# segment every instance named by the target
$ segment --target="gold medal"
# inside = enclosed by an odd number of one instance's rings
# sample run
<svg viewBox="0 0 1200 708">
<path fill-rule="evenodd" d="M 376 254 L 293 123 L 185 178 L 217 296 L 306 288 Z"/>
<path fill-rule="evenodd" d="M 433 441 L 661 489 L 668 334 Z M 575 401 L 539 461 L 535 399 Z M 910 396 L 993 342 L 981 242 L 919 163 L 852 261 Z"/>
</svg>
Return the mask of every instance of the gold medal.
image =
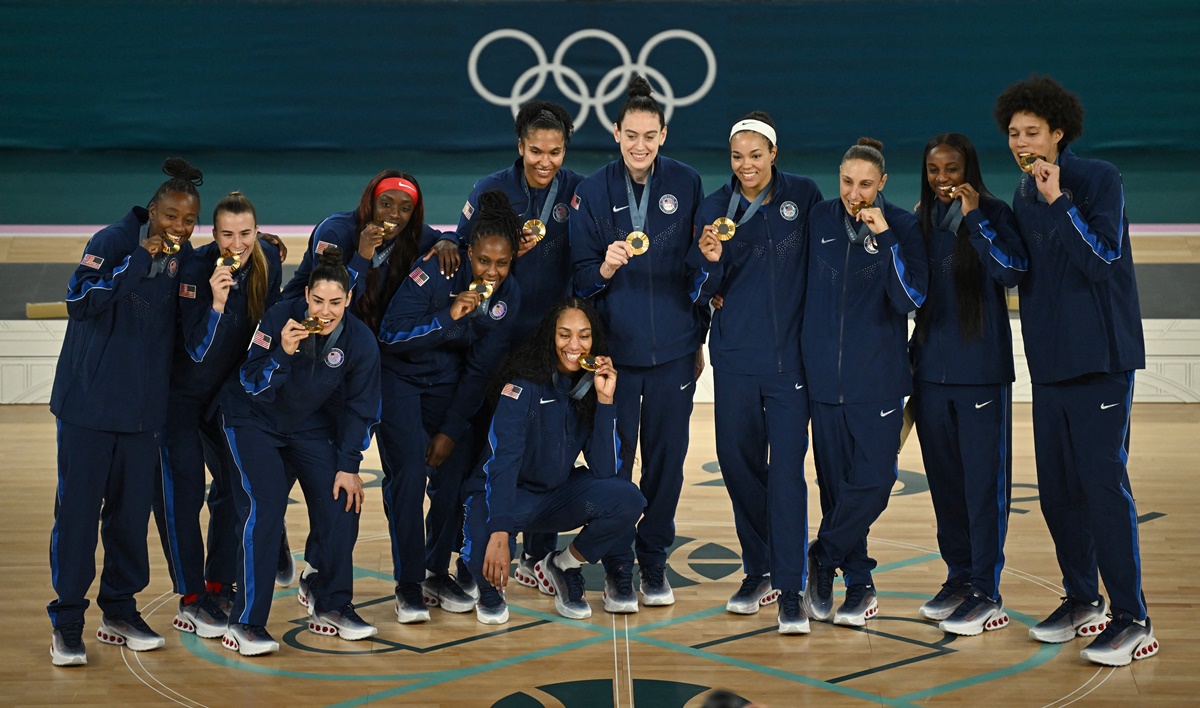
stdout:
<svg viewBox="0 0 1200 708">
<path fill-rule="evenodd" d="M 381 227 L 385 233 L 390 231 L 396 227 L 396 224 L 388 221 L 381 222 Z"/>
<path fill-rule="evenodd" d="M 719 217 L 712 223 L 716 229 L 719 240 L 724 241 L 728 241 L 734 237 L 736 230 L 736 223 L 732 220 L 726 217 Z"/>
<path fill-rule="evenodd" d="M 1045 160 L 1045 157 L 1036 153 L 1023 153 L 1019 155 L 1017 160 L 1020 167 L 1025 173 L 1031 173 L 1034 163 L 1039 160 Z"/>
<path fill-rule="evenodd" d="M 937 187 L 937 190 L 943 195 L 953 198 L 956 197 L 954 193 L 958 186 L 952 185 L 944 185 Z"/>
<path fill-rule="evenodd" d="M 873 204 L 866 201 L 857 201 L 851 203 L 851 215 L 857 216 L 862 210 L 873 207 Z"/>
<path fill-rule="evenodd" d="M 241 266 L 241 256 L 237 252 L 227 251 L 220 255 L 216 261 L 216 266 L 225 266 L 230 268 L 231 272 L 235 271 Z"/>
<path fill-rule="evenodd" d="M 494 288 L 492 284 L 481 279 L 477 279 L 472 282 L 469 287 L 471 290 L 480 294 L 483 300 L 490 298 L 493 293 Z"/>
<path fill-rule="evenodd" d="M 298 323 L 310 333 L 315 334 L 319 333 L 324 329 L 328 322 L 328 320 L 324 320 L 316 317 L 309 317 Z"/>
<path fill-rule="evenodd" d="M 535 242 L 539 242 L 546 236 L 546 226 L 540 219 L 530 219 L 524 223 L 523 228 L 531 231 Z"/>
<path fill-rule="evenodd" d="M 585 355 L 580 357 L 578 361 L 581 369 L 586 371 L 593 372 L 597 370 L 597 364 L 595 356 Z"/>
<path fill-rule="evenodd" d="M 169 255 L 172 255 L 179 252 L 181 248 L 181 242 L 175 237 L 164 232 L 162 235 L 163 241 L 163 252 Z"/>
<path fill-rule="evenodd" d="M 634 231 L 627 235 L 626 241 L 632 249 L 633 255 L 640 255 L 646 253 L 650 244 L 649 237 L 644 233 L 640 231 Z"/>
</svg>

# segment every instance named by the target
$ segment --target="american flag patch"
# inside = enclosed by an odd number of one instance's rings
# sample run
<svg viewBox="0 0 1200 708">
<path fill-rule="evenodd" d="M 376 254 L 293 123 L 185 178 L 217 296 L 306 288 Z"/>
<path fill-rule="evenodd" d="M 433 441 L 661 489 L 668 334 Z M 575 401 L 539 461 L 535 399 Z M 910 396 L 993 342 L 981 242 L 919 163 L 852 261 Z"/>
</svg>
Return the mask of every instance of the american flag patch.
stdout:
<svg viewBox="0 0 1200 708">
<path fill-rule="evenodd" d="M 252 339 L 252 344 L 257 345 L 265 349 L 269 349 L 273 338 L 261 331 L 256 329 Z"/>
<path fill-rule="evenodd" d="M 104 263 L 104 259 L 89 253 L 85 253 L 80 264 L 94 269 L 100 269 Z"/>
<path fill-rule="evenodd" d="M 410 278 L 414 280 L 419 286 L 423 286 L 429 279 L 428 275 L 424 273 L 422 269 L 417 268 L 410 274 Z"/>
<path fill-rule="evenodd" d="M 327 248 L 334 247 L 336 244 L 331 243 L 319 240 L 315 248 L 315 253 L 320 256 Z"/>
<path fill-rule="evenodd" d="M 197 286 L 183 283 L 181 283 L 179 289 L 179 296 L 184 298 L 195 299 L 197 295 Z"/>
<path fill-rule="evenodd" d="M 504 385 L 501 394 L 514 399 L 519 399 L 522 392 L 522 388 L 511 383 Z"/>
<path fill-rule="evenodd" d="M 577 193 L 573 195 L 571 202 L 571 207 L 576 210 L 578 210 L 580 205 L 581 201 Z"/>
<path fill-rule="evenodd" d="M 462 212 L 465 218 L 469 220 L 473 217 L 474 209 L 468 200 L 464 205 Z"/>
</svg>

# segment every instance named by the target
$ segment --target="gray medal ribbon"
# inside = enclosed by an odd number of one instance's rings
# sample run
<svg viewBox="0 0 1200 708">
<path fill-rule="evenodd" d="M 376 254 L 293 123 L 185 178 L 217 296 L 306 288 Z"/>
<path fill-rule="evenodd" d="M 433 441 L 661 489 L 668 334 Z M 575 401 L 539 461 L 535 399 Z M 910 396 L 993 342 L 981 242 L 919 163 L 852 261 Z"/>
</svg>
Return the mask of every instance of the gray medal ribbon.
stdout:
<svg viewBox="0 0 1200 708">
<path fill-rule="evenodd" d="M 396 244 L 396 240 L 400 236 L 395 236 L 390 243 L 377 250 L 373 255 L 371 260 L 372 268 L 378 267 L 386 261 L 394 249 Z"/>
<path fill-rule="evenodd" d="M 750 204 L 740 220 L 736 221 L 736 225 L 740 227 L 750 219 L 758 210 L 764 202 L 773 184 L 773 179 L 755 198 Z M 742 196 L 740 186 L 733 188 L 726 215 L 726 218 L 733 220 L 734 214 Z"/>
<path fill-rule="evenodd" d="M 957 233 L 964 217 L 961 208 L 962 199 L 953 199 L 951 204 L 947 207 L 947 212 L 939 225 L 940 229 L 947 230 L 953 233 Z"/>
<path fill-rule="evenodd" d="M 328 336 L 327 340 L 320 353 L 320 358 L 323 360 L 334 347 L 344 329 L 345 321 L 345 315 L 339 321 L 335 328 Z M 312 337 L 301 342 L 302 346 L 307 341 L 311 340 L 314 341 L 313 350 L 315 355 L 315 339 Z M 305 317 L 313 316 L 306 310 Z"/>
<path fill-rule="evenodd" d="M 539 219 L 543 224 L 548 226 L 550 217 L 560 185 L 561 177 L 561 171 L 555 175 L 550 186 L 544 203 L 539 215 Z M 522 171 L 522 184 L 527 200 L 527 206 L 524 215 L 529 216 L 533 211 L 533 197 L 527 181 Z"/>
<path fill-rule="evenodd" d="M 631 223 L 634 232 L 644 232 L 648 210 L 652 173 L 648 177 L 643 192 L 641 200 L 635 204 L 635 200 L 631 177 L 626 169 L 625 178 Z"/>
<path fill-rule="evenodd" d="M 848 215 L 844 215 L 844 225 L 850 241 L 854 245 L 863 245 L 870 232 L 868 225 L 864 223 L 860 224 L 856 231 Z"/>
</svg>

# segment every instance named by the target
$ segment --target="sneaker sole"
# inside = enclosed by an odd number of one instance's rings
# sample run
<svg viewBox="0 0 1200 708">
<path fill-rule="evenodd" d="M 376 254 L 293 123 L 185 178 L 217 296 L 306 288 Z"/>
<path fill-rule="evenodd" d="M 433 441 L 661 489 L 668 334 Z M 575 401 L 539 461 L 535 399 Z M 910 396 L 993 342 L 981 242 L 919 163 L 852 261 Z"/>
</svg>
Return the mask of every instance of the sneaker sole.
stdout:
<svg viewBox="0 0 1200 708">
<path fill-rule="evenodd" d="M 481 613 L 477 609 L 476 613 L 478 622 L 487 625 L 498 625 L 508 623 L 510 616 L 506 606 L 502 614 L 496 615 L 485 615 Z"/>
<path fill-rule="evenodd" d="M 201 624 L 193 622 L 184 615 L 177 614 L 173 620 L 173 627 L 180 632 L 189 633 L 193 633 L 202 638 L 207 639 L 214 639 L 223 637 L 228 627 Z"/>
<path fill-rule="evenodd" d="M 113 630 L 102 623 L 97 632 L 97 639 L 104 643 L 119 646 L 126 646 L 135 652 L 150 651 L 164 646 L 166 640 L 159 636 L 157 640 L 150 639 L 146 640 L 132 639 L 127 636 Z"/>
<path fill-rule="evenodd" d="M 222 645 L 227 649 L 238 653 L 243 656 L 258 656 L 279 651 L 278 643 L 264 646 L 258 649 L 251 649 L 248 647 L 244 647 L 235 639 L 226 634 L 222 639 Z"/>
<path fill-rule="evenodd" d="M 613 614 L 631 614 L 638 613 L 639 609 L 637 600 L 625 601 L 617 601 L 605 596 L 604 599 L 604 608 L 606 612 Z"/>
<path fill-rule="evenodd" d="M 977 636 L 986 631 L 998 630 L 1008 625 L 1010 620 L 1006 612 L 1000 611 L 998 615 L 994 613 L 990 613 L 981 621 L 966 623 L 952 623 L 945 621 L 939 623 L 939 628 L 944 632 L 962 636 Z"/>
<path fill-rule="evenodd" d="M 298 589 L 297 594 L 297 599 L 300 605 L 306 608 L 310 608 L 311 604 L 309 599 L 304 591 Z"/>
<path fill-rule="evenodd" d="M 407 614 L 402 613 L 398 605 L 396 605 L 395 613 L 399 624 L 410 624 L 426 622 L 430 620 L 430 616 L 428 612 Z"/>
<path fill-rule="evenodd" d="M 1103 665 L 1116 667 L 1129 665 L 1134 660 L 1141 660 L 1149 658 L 1157 653 L 1160 647 L 1158 640 L 1151 635 L 1137 644 L 1132 652 L 1116 654 L 1111 652 L 1097 652 L 1089 655 L 1089 649 L 1081 650 L 1080 657 L 1091 662 Z"/>
<path fill-rule="evenodd" d="M 576 610 L 566 607 L 564 603 L 560 602 L 556 595 L 555 608 L 557 613 L 565 618 L 579 620 L 590 618 L 593 615 L 590 606 L 586 606 L 586 609 L 582 608 Z"/>
<path fill-rule="evenodd" d="M 779 634 L 788 635 L 802 635 L 810 633 L 810 624 L 808 620 L 801 622 L 786 622 L 780 621 L 778 630 Z"/>
<path fill-rule="evenodd" d="M 541 589 L 540 584 L 535 576 L 527 574 L 521 571 L 519 566 L 513 571 L 513 578 L 521 585 L 528 587 Z"/>
<path fill-rule="evenodd" d="M 669 606 L 675 604 L 673 592 L 669 594 L 660 596 L 649 596 L 643 593 L 641 597 L 641 604 L 648 607 Z"/>
<path fill-rule="evenodd" d="M 829 621 L 833 615 L 832 607 L 827 613 L 820 612 L 805 596 L 802 600 L 803 606 L 807 615 L 809 616 L 810 620 L 823 621 L 821 622 Z"/>
<path fill-rule="evenodd" d="M 1052 632 L 1046 631 L 1038 632 L 1036 627 L 1030 628 L 1029 633 L 1030 637 L 1043 643 L 1059 644 L 1069 642 L 1078 636 L 1085 637 L 1098 635 L 1107 627 L 1108 621 L 1106 617 L 1103 621 L 1085 623 L 1077 628 L 1070 627 Z"/>
<path fill-rule="evenodd" d="M 940 622 L 949 618 L 957 608 L 957 604 L 953 607 L 939 611 L 927 610 L 925 606 L 922 606 L 919 610 L 919 614 L 926 619 Z"/>
<path fill-rule="evenodd" d="M 66 656 L 55 652 L 52 644 L 50 651 L 52 659 L 52 665 L 57 666 L 68 666 L 87 665 L 87 655 Z"/>
<path fill-rule="evenodd" d="M 338 628 L 336 625 L 318 620 L 314 618 L 310 618 L 308 624 L 308 630 L 313 633 L 324 636 L 338 636 L 343 639 L 349 641 L 357 641 L 375 636 L 378 632 L 377 628 L 373 627 L 357 630 L 349 630 Z"/>
<path fill-rule="evenodd" d="M 877 602 L 873 602 L 862 615 L 847 615 L 835 614 L 834 621 L 835 625 L 860 627 L 865 626 L 866 621 L 874 618 L 878 613 L 879 608 Z"/>
<path fill-rule="evenodd" d="M 422 594 L 426 605 L 430 607 L 438 607 L 445 611 L 456 614 L 461 614 L 469 612 L 475 609 L 475 603 L 468 600 L 460 601 L 449 598 L 443 598 L 423 590 Z"/>
</svg>

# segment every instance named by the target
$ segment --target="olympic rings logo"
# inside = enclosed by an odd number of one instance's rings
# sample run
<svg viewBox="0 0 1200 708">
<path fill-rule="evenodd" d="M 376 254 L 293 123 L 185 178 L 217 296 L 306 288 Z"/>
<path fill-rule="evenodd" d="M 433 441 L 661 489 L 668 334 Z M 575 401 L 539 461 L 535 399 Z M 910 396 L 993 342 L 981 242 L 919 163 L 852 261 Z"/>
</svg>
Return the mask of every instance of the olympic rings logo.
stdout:
<svg viewBox="0 0 1200 708">
<path fill-rule="evenodd" d="M 580 105 L 580 110 L 574 121 L 576 129 L 582 126 L 593 109 L 602 126 L 612 125 L 612 121 L 604 109 L 606 105 L 625 95 L 627 83 L 635 72 L 647 77 L 656 88 L 656 98 L 664 110 L 664 120 L 669 123 L 675 108 L 695 104 L 707 95 L 715 81 L 717 69 L 715 54 L 709 44 L 696 33 L 686 30 L 666 30 L 655 35 L 642 47 L 635 62 L 625 44 L 612 33 L 598 29 L 585 29 L 574 32 L 563 40 L 549 62 L 543 46 L 531 34 L 515 29 L 498 29 L 487 34 L 478 41 L 469 55 L 468 74 L 472 86 L 483 99 L 497 106 L 509 106 L 515 118 L 521 105 L 537 96 L 544 87 L 549 76 L 553 76 L 555 86 L 567 99 Z M 507 96 L 491 92 L 479 79 L 478 64 L 483 51 L 495 41 L 513 39 L 524 43 L 535 53 L 537 64 L 524 71 L 515 81 Z M 668 40 L 684 40 L 692 42 L 703 55 L 707 68 L 704 81 L 696 90 L 685 96 L 676 96 L 673 87 L 662 72 L 648 64 L 647 60 L 654 49 Z M 583 76 L 563 63 L 564 56 L 573 45 L 585 39 L 597 39 L 607 42 L 617 51 L 622 64 L 607 72 L 599 82 L 593 95 Z"/>
</svg>

